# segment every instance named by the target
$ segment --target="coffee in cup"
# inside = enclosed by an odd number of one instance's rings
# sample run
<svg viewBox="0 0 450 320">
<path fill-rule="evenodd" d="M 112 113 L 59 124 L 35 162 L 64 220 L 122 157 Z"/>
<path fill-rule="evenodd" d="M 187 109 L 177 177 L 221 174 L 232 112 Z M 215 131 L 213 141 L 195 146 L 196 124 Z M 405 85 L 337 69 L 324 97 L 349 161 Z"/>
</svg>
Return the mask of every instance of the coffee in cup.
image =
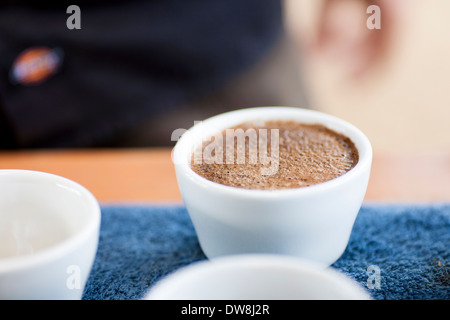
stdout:
<svg viewBox="0 0 450 320">
<path fill-rule="evenodd" d="M 222 131 L 220 135 L 215 137 L 214 141 L 205 141 L 196 153 L 201 153 L 202 157 L 196 159 L 193 154 L 191 162 L 192 170 L 207 179 L 221 184 L 248 189 L 286 189 L 306 187 L 331 180 L 344 174 L 350 170 L 357 164 L 359 156 L 358 151 L 351 139 L 320 124 L 307 124 L 295 121 L 267 120 L 269 121 L 247 121 Z"/>
</svg>

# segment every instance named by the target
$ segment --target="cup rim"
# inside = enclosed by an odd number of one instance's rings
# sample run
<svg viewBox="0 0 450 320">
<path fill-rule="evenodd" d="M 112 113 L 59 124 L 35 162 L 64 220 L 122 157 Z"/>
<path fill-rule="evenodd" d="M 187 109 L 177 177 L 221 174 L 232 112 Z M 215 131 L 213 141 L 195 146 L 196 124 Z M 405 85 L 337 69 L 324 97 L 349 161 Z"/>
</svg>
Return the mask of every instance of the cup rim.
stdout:
<svg viewBox="0 0 450 320">
<path fill-rule="evenodd" d="M 321 285 L 328 284 L 340 287 L 347 298 L 343 299 L 352 299 L 371 300 L 370 294 L 358 283 L 345 274 L 338 270 L 320 263 L 297 257 L 275 254 L 263 254 L 255 253 L 253 254 L 240 254 L 220 257 L 207 260 L 202 260 L 180 268 L 167 275 L 157 282 L 144 296 L 144 300 L 174 299 L 170 297 L 171 292 L 177 291 L 183 283 L 187 287 L 192 283 L 197 283 L 197 280 L 202 279 L 206 276 L 220 275 L 223 272 L 227 273 L 231 272 L 238 273 L 243 270 L 251 270 L 278 274 L 280 273 L 285 274 L 289 273 L 294 277 L 313 278 Z"/>
<path fill-rule="evenodd" d="M 87 222 L 79 229 L 61 242 L 57 243 L 38 251 L 28 254 L 0 258 L 0 274 L 5 272 L 16 271 L 47 263 L 47 262 L 56 260 L 61 257 L 73 251 L 94 233 L 98 232 L 101 221 L 101 211 L 100 206 L 97 200 L 91 192 L 83 186 L 76 182 L 67 178 L 55 174 L 33 170 L 15 169 L 0 169 L 0 180 L 4 177 L 24 179 L 30 179 L 36 181 L 40 180 L 43 183 L 53 183 L 62 188 L 67 189 L 73 192 L 80 194 L 87 204 L 90 212 L 92 212 L 89 217 Z"/>
<path fill-rule="evenodd" d="M 339 133 L 343 134 L 352 140 L 358 150 L 359 156 L 358 162 L 352 169 L 340 176 L 324 182 L 306 187 L 287 189 L 273 189 L 269 190 L 261 189 L 248 189 L 225 185 L 207 179 L 192 170 L 190 166 L 190 158 L 194 149 L 192 145 L 192 137 L 199 133 L 196 131 L 199 130 L 195 125 L 186 131 L 177 142 L 172 151 L 172 160 L 177 170 L 191 181 L 204 188 L 217 191 L 226 194 L 237 196 L 263 198 L 277 198 L 307 195 L 318 192 L 324 191 L 338 186 L 350 180 L 364 172 L 371 166 L 372 158 L 372 147 L 370 141 L 362 131 L 352 124 L 338 117 L 322 112 L 310 109 L 295 107 L 273 106 L 266 106 L 264 107 L 254 107 L 235 110 L 219 114 L 202 121 L 202 125 L 212 128 L 219 123 L 223 123 L 228 121 L 229 124 L 220 126 L 214 130 L 222 130 L 241 123 L 247 121 L 262 119 L 268 120 L 267 114 L 275 115 L 269 119 L 278 120 L 287 119 L 296 121 L 295 117 L 291 119 L 285 117 L 289 114 L 294 114 L 298 116 L 304 116 L 309 119 L 306 123 L 312 123 L 321 124 Z M 315 118 L 315 122 L 310 120 Z"/>
</svg>

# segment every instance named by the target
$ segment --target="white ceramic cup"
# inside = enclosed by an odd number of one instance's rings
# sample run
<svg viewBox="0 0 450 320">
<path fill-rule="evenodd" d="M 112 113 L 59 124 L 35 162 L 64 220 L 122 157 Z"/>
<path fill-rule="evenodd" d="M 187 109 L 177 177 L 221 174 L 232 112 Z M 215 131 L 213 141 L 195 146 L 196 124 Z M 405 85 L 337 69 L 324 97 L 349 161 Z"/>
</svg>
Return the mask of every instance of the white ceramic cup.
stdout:
<svg viewBox="0 0 450 320">
<path fill-rule="evenodd" d="M 320 265 L 294 257 L 278 255 L 247 254 L 230 256 L 198 262 L 182 268 L 163 278 L 150 289 L 144 296 L 143 300 L 370 300 L 371 298 L 367 291 L 355 281 L 338 270 Z"/>
<path fill-rule="evenodd" d="M 58 300 L 81 299 L 97 250 L 101 218 L 101 211 L 98 203 L 92 194 L 82 186 L 68 179 L 48 173 L 24 170 L 0 170 L 0 299 L 28 300 Z"/>
<path fill-rule="evenodd" d="M 228 112 L 205 120 L 186 131 L 177 142 L 172 154 L 179 189 L 196 231 L 201 246 L 206 256 L 210 258 L 233 254 L 254 253 L 272 253 L 292 255 L 330 265 L 341 256 L 346 247 L 357 215 L 360 209 L 367 188 L 372 159 L 372 150 L 370 142 L 362 132 L 351 124 L 333 116 L 319 112 L 300 108 L 288 107 L 259 107 Z M 194 172 L 190 166 L 192 153 L 200 144 L 202 139 L 209 139 L 213 133 L 246 122 L 255 120 L 290 120 L 306 123 L 318 123 L 346 136 L 352 140 L 359 152 L 359 160 L 355 167 L 343 175 L 332 180 L 305 188 L 278 190 L 252 190 L 227 186 L 208 180 Z"/>
</svg>

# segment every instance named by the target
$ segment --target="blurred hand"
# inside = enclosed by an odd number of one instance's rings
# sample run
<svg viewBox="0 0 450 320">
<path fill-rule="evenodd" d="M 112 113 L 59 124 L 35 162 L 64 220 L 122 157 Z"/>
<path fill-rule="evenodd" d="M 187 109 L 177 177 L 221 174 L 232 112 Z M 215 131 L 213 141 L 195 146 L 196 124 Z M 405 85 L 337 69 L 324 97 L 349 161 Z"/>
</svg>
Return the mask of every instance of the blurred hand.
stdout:
<svg viewBox="0 0 450 320">
<path fill-rule="evenodd" d="M 399 9 L 403 0 L 380 0 L 376 1 L 364 0 L 314 0 L 318 6 L 316 20 L 311 33 L 302 39 L 301 47 L 305 51 L 306 59 L 311 58 L 315 59 L 320 58 L 329 60 L 340 65 L 340 69 L 350 76 L 355 77 L 361 76 L 381 60 L 389 49 L 389 45 L 394 28 L 395 21 L 400 13 Z M 372 13 L 366 11 L 370 5 L 377 5 L 381 12 L 381 29 L 369 29 L 366 24 Z"/>
</svg>

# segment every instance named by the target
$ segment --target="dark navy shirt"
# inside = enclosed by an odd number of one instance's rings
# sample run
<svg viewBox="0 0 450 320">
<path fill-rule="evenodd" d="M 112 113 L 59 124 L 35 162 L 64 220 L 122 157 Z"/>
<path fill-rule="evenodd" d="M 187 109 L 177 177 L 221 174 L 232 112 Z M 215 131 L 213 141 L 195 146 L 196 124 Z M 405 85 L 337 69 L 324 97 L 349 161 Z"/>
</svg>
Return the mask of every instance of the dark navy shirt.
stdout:
<svg viewBox="0 0 450 320">
<path fill-rule="evenodd" d="M 81 29 L 68 29 L 66 23 L 71 14 L 66 13 L 67 5 L 60 4 L 56 6 L 45 1 L 7 1 L 0 5 L 0 129 L 2 147 L 26 148 L 31 147 L 80 147 L 93 146 L 141 120 L 177 107 L 205 94 L 219 87 L 250 66 L 273 45 L 282 32 L 281 5 L 279 0 L 159 0 L 137 1 L 76 1 L 81 11 Z M 40 83 L 32 84 L 21 81 L 20 55 L 30 49 L 46 48 L 51 54 L 46 61 L 54 56 L 57 60 L 57 68 Z"/>
</svg>

